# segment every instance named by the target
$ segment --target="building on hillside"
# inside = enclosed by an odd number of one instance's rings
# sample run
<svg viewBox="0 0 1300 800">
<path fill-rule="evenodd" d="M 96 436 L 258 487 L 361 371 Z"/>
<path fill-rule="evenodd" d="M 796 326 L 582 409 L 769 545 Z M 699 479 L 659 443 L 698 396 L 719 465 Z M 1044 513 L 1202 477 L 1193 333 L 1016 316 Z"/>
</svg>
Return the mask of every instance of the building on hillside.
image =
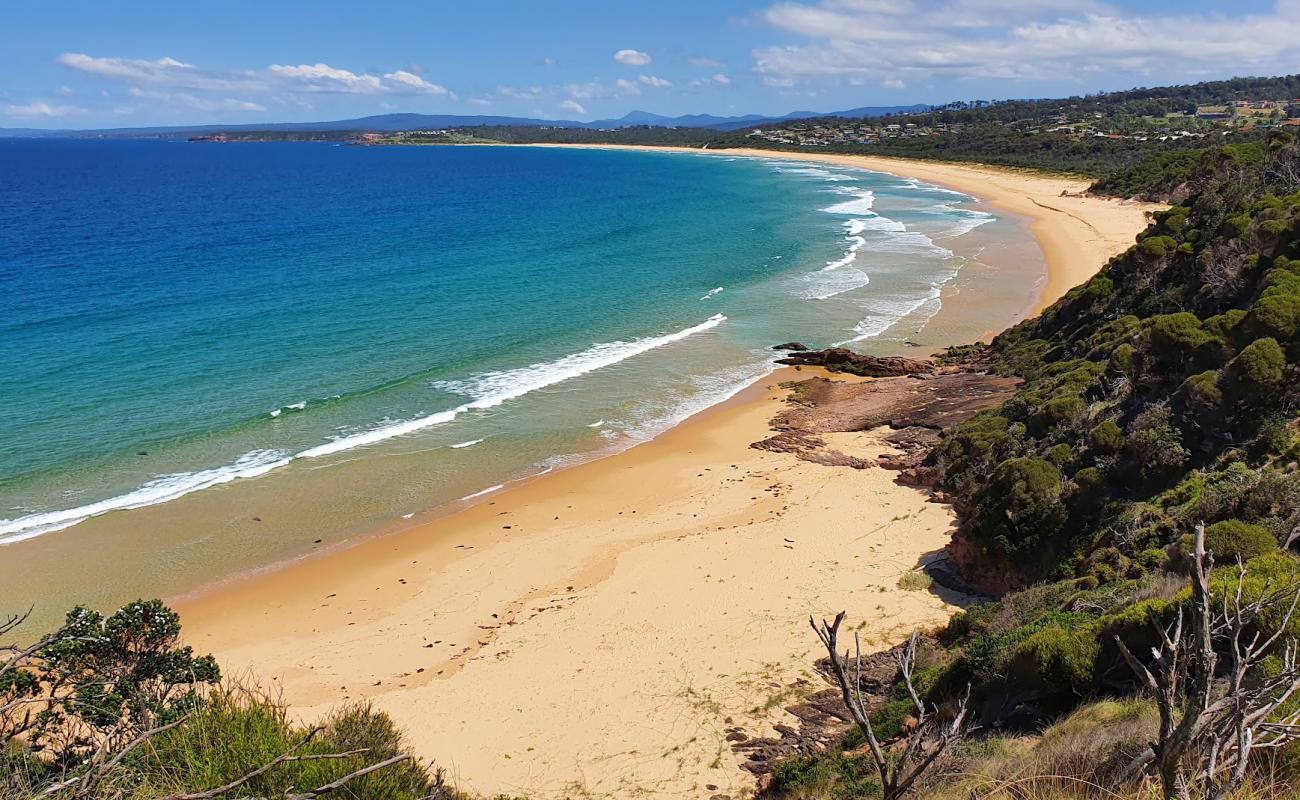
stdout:
<svg viewBox="0 0 1300 800">
<path fill-rule="evenodd" d="M 1224 120 L 1231 119 L 1234 114 L 1234 107 L 1230 106 L 1198 106 L 1196 113 L 1196 117 L 1204 120 Z"/>
</svg>

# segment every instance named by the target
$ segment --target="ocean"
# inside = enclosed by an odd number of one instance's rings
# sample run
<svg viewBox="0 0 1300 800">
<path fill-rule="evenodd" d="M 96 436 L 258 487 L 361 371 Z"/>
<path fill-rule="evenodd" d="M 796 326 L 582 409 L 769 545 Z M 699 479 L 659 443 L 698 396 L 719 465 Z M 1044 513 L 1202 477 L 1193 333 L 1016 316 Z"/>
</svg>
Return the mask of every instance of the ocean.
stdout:
<svg viewBox="0 0 1300 800">
<path fill-rule="evenodd" d="M 895 352 L 972 338 L 1011 319 L 949 316 L 940 333 L 927 333 L 949 292 L 1024 294 L 1042 260 L 1013 275 L 988 269 L 990 248 L 1033 248 L 1021 221 L 994 214 L 966 195 L 892 176 L 796 161 L 684 153 L 505 147 L 361 147 L 326 144 L 210 144 L 157 141 L 0 140 L 0 427 L 0 582 L 21 597 L 23 578 L 55 580 L 71 544 L 113 557 L 87 598 L 110 601 L 134 592 L 168 595 L 435 507 L 484 496 L 514 481 L 637 443 L 733 393 L 771 369 L 772 344 L 796 338 L 811 346 L 846 344 L 868 352 Z"/>
</svg>

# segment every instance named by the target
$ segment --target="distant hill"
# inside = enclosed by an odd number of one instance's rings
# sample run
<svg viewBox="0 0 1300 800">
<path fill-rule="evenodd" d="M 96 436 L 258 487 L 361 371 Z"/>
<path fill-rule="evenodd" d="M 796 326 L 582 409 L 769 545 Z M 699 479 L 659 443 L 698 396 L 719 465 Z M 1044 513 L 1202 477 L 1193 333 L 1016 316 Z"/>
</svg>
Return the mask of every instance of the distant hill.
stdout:
<svg viewBox="0 0 1300 800">
<path fill-rule="evenodd" d="M 0 137 L 147 138 L 168 138 L 243 131 L 358 131 L 387 132 L 424 129 L 460 128 L 482 126 L 535 126 L 583 129 L 609 129 L 640 126 L 699 128 L 729 131 L 761 124 L 813 117 L 853 117 L 908 113 L 927 110 L 927 105 L 872 107 L 835 112 L 796 112 L 778 117 L 751 115 L 722 117 L 709 114 L 699 114 L 671 117 L 643 111 L 632 111 L 620 118 L 595 120 L 589 122 L 504 116 L 395 113 L 332 121 L 219 125 L 215 124 L 72 130 L 21 128 L 0 128 Z"/>
</svg>

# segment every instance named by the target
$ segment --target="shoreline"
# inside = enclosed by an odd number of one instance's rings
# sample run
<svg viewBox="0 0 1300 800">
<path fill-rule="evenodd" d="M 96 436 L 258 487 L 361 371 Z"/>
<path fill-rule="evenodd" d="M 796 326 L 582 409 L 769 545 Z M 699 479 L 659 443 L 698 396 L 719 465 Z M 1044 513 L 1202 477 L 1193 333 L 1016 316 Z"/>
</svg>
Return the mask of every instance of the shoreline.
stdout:
<svg viewBox="0 0 1300 800">
<path fill-rule="evenodd" d="M 446 768 L 459 786 L 478 792 L 559 798 L 581 792 L 602 796 L 699 794 L 709 785 L 737 795 L 753 785 L 726 737 L 740 727 L 748 738 L 772 736 L 788 705 L 820 686 L 812 667 L 819 642 L 805 629 L 807 616 L 847 609 L 869 644 L 882 646 L 947 618 L 953 607 L 935 592 L 898 590 L 898 579 L 947 542 L 953 515 L 921 490 L 896 484 L 893 471 L 827 466 L 748 446 L 770 435 L 770 420 L 788 404 L 782 382 L 824 374 L 819 369 L 785 367 L 647 442 L 614 455 L 521 482 L 464 509 L 267 573 L 249 576 L 178 604 L 188 645 L 216 655 L 228 673 L 252 677 L 285 697 L 295 715 L 316 719 L 341 702 L 371 701 L 405 728 L 416 751 Z M 866 461 L 896 450 L 874 433 L 826 434 L 829 446 Z"/>
<path fill-rule="evenodd" d="M 229 672 L 267 681 L 306 719 L 317 718 L 339 703 L 365 700 L 392 714 L 422 756 L 435 760 L 469 791 L 535 796 L 743 793 L 754 785 L 728 739 L 740 727 L 748 738 L 770 736 L 790 705 L 815 686 L 816 639 L 805 632 L 807 615 L 848 610 L 871 646 L 889 646 L 913 629 L 943 622 L 952 609 L 939 594 L 900 590 L 897 580 L 947 543 L 955 517 L 950 508 L 929 501 L 929 492 L 897 484 L 888 470 L 825 466 L 749 447 L 770 434 L 770 422 L 788 403 L 781 381 L 820 374 L 821 370 L 784 368 L 630 449 L 510 484 L 463 507 L 444 506 L 301 558 L 232 579 L 179 600 L 188 644 L 215 654 Z M 1036 313 L 1130 244 L 1144 224 L 1142 206 L 1092 198 L 1058 197 L 1083 182 L 956 165 L 886 161 L 878 158 L 756 151 L 716 151 L 717 155 L 784 158 L 882 171 L 967 193 L 996 210 L 1026 218 L 1047 263 L 1039 298 L 1019 301 Z M 830 446 L 862 462 L 896 451 L 876 432 L 826 434 Z"/>
<path fill-rule="evenodd" d="M 1133 245 L 1136 233 L 1145 227 L 1145 213 L 1161 209 L 1162 205 L 1081 195 L 1091 183 L 1086 179 L 1037 173 L 985 165 L 867 155 L 740 148 L 717 150 L 671 146 L 539 143 L 501 146 L 673 152 L 712 156 L 778 159 L 829 164 L 868 170 L 927 183 L 967 194 L 995 209 L 1028 219 L 1030 228 L 1044 255 L 1047 275 L 1042 289 L 1025 316 L 1038 315 L 1072 288 L 1086 281 L 1115 255 Z"/>
</svg>

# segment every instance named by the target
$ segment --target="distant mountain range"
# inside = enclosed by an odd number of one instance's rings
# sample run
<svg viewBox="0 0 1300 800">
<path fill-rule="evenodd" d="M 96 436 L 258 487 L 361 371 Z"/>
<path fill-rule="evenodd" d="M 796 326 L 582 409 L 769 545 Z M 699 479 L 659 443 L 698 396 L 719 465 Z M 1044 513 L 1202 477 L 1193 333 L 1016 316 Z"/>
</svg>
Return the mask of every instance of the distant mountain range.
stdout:
<svg viewBox="0 0 1300 800">
<path fill-rule="evenodd" d="M 622 128 L 645 125 L 663 127 L 707 128 L 723 131 L 735 130 L 764 124 L 817 117 L 838 117 L 853 118 L 925 111 L 930 106 L 919 105 L 866 107 L 834 112 L 797 111 L 778 117 L 750 115 L 724 117 L 707 114 L 686 115 L 671 117 L 643 111 L 633 111 L 617 119 L 604 119 L 587 122 L 502 116 L 397 113 L 334 121 L 227 125 L 201 125 L 69 130 L 22 128 L 0 128 L 0 137 L 65 137 L 160 138 L 183 137 L 229 131 L 362 131 L 386 132 L 419 129 L 436 129 L 481 126 L 540 126 L 594 129 Z"/>
</svg>

